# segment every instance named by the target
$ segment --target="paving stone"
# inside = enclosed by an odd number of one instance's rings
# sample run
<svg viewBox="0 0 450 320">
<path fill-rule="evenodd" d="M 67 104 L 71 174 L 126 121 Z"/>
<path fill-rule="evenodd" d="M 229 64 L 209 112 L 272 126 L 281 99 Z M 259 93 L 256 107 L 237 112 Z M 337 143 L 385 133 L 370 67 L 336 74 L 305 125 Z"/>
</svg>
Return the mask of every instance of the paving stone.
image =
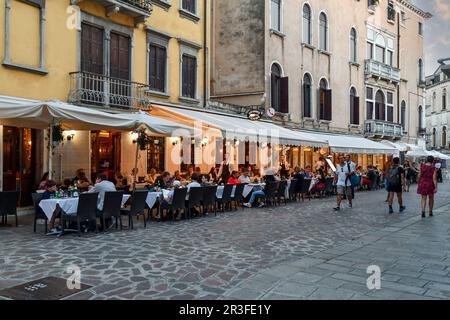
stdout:
<svg viewBox="0 0 450 320">
<path fill-rule="evenodd" d="M 305 298 L 308 296 L 317 289 L 317 287 L 312 285 L 308 285 L 292 282 L 286 282 L 284 283 L 279 285 L 270 291 L 277 294 L 294 296 L 300 298 Z"/>
<path fill-rule="evenodd" d="M 311 295 L 308 296 L 308 299 L 319 300 L 347 300 L 351 298 L 354 294 L 352 291 L 343 289 L 318 288 L 318 289 L 314 291 Z"/>
</svg>

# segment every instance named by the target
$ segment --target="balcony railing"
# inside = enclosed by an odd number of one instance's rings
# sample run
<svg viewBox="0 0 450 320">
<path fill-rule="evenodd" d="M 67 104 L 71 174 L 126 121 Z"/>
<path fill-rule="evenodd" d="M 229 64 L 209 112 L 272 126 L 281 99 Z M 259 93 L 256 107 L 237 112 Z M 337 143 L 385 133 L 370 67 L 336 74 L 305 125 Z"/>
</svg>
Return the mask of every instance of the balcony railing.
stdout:
<svg viewBox="0 0 450 320">
<path fill-rule="evenodd" d="M 123 109 L 138 108 L 142 108 L 149 105 L 150 103 L 146 93 L 151 89 L 148 85 L 133 82 L 126 80 L 85 72 L 72 72 L 70 75 L 70 85 L 69 102 L 80 105 L 113 107 Z"/>
<path fill-rule="evenodd" d="M 401 138 L 403 135 L 403 130 L 402 125 L 384 121 L 378 120 L 366 120 L 365 125 L 365 134 L 369 136 L 378 136 L 384 138 Z"/>
<path fill-rule="evenodd" d="M 105 7 L 106 15 L 110 16 L 118 12 L 131 16 L 135 20 L 135 24 L 143 23 L 150 15 L 153 9 L 152 5 L 151 0 L 89 0 L 97 3 Z M 76 5 L 81 2 L 87 0 L 71 0 L 72 5 Z"/>
<path fill-rule="evenodd" d="M 372 59 L 368 59 L 365 63 L 365 71 L 366 75 L 368 75 L 384 79 L 391 82 L 399 82 L 401 78 L 400 74 L 400 70 L 391 66 L 378 61 Z"/>
</svg>

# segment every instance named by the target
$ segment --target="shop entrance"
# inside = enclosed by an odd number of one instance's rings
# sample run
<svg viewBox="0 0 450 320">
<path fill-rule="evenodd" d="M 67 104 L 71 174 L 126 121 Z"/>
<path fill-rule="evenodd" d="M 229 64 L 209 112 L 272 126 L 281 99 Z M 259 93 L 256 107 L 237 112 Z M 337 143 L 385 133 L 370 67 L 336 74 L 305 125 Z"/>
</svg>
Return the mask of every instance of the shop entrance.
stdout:
<svg viewBox="0 0 450 320">
<path fill-rule="evenodd" d="M 91 148 L 92 152 L 91 163 L 91 181 L 94 182 L 98 173 L 103 173 L 107 176 L 109 181 L 115 181 L 115 175 L 116 171 L 120 170 L 121 152 L 121 134 L 117 132 L 99 131 L 91 131 Z"/>
</svg>

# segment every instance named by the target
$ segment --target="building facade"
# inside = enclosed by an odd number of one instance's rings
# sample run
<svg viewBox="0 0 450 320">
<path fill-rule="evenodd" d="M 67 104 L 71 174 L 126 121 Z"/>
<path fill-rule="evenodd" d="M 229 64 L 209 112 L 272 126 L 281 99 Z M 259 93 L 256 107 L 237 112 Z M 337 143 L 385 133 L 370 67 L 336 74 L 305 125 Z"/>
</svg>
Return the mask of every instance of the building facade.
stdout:
<svg viewBox="0 0 450 320">
<path fill-rule="evenodd" d="M 426 130 L 427 142 L 428 149 L 439 150 L 444 153 L 450 153 L 450 144 L 448 138 L 448 130 L 450 123 L 449 103 L 450 103 L 449 95 L 450 91 L 450 73 L 448 70 L 448 65 L 442 63 L 440 67 L 431 75 L 426 77 L 426 117 L 424 131 Z"/>
<path fill-rule="evenodd" d="M 58 100 L 89 108 L 99 108 L 112 112 L 142 109 L 147 109 L 153 104 L 179 105 L 202 108 L 207 102 L 209 80 L 208 36 L 209 30 L 209 0 L 57 0 L 0 0 L 0 25 L 6 27 L 0 29 L 0 102 L 17 101 L 21 99 L 40 100 Z M 107 171 L 113 177 L 115 172 L 120 170 L 125 175 L 130 174 L 134 163 L 134 134 L 128 133 L 99 131 L 93 132 L 64 132 L 65 140 L 53 152 L 54 177 L 58 180 L 73 177 L 77 169 L 84 169 L 91 179 L 100 171 Z M 27 129 L 25 123 L 23 128 L 0 127 L 2 190 L 31 190 L 42 174 L 48 170 L 47 157 L 47 131 Z M 163 171 L 167 165 L 167 156 L 164 152 L 165 146 L 170 144 L 165 139 L 155 138 L 147 150 L 140 153 L 139 170 L 143 176 L 151 166 Z"/>
<path fill-rule="evenodd" d="M 264 1 L 252 0 L 237 1 L 231 0 L 213 3 L 211 99 L 244 106 L 262 105 L 264 109 L 273 108 L 276 112 L 274 120 L 295 128 L 314 131 L 364 135 L 373 139 L 402 140 L 408 143 L 417 143 L 419 110 L 424 105 L 423 48 L 423 25 L 430 15 L 406 0 L 357 1 L 353 0 L 332 1 L 320 0 L 301 1 L 269 0 Z"/>
</svg>

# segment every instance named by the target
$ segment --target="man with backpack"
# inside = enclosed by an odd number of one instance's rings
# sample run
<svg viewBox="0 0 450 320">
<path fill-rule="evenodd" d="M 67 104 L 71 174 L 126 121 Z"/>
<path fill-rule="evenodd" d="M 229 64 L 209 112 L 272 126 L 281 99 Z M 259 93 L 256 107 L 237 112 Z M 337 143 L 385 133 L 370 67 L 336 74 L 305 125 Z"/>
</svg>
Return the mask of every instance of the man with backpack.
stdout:
<svg viewBox="0 0 450 320">
<path fill-rule="evenodd" d="M 336 172 L 334 183 L 337 187 L 337 200 L 336 198 L 337 206 L 333 208 L 336 212 L 341 210 L 341 203 L 344 196 L 347 196 L 348 201 L 349 205 L 349 208 L 352 208 L 352 193 L 351 189 L 352 185 L 350 180 L 350 176 L 352 175 L 351 167 L 349 167 L 345 161 L 343 156 L 339 156 L 339 164 L 336 165 Z"/>
<path fill-rule="evenodd" d="M 388 171 L 386 178 L 388 185 L 387 189 L 388 189 L 389 194 L 388 198 L 389 202 L 389 214 L 393 214 L 393 207 L 394 195 L 396 192 L 399 205 L 399 212 L 401 213 L 407 208 L 403 205 L 402 192 L 406 190 L 405 171 L 400 165 L 400 159 L 396 156 L 392 161 L 392 165 Z"/>
</svg>

